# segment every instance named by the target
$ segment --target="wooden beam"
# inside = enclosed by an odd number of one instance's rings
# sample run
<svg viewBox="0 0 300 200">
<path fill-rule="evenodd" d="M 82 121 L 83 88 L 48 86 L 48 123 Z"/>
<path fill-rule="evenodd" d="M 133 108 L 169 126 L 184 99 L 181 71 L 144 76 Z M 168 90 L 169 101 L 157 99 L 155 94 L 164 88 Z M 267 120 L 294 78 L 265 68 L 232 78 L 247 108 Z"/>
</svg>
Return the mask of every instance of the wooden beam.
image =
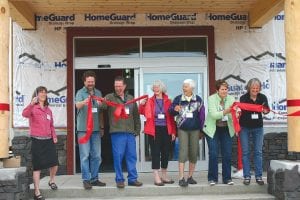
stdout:
<svg viewBox="0 0 300 200">
<path fill-rule="evenodd" d="M 300 67 L 299 69 L 300 62 L 299 58 L 300 56 L 299 47 L 300 49 L 300 26 L 299 22 L 300 18 L 300 0 L 285 0 L 285 41 L 286 63 L 286 84 L 288 113 L 292 113 L 298 111 L 300 108 L 300 94 L 299 81 Z M 288 123 L 288 152 L 300 152 L 300 116 L 289 116 L 287 121 Z M 297 102 L 295 103 L 290 103 L 288 102 Z"/>
<path fill-rule="evenodd" d="M 284 0 L 260 0 L 255 2 L 258 2 L 250 9 L 249 14 L 249 27 L 253 28 L 257 28 L 261 27 L 273 18 L 275 15 L 284 10 Z"/>
<path fill-rule="evenodd" d="M 10 155 L 8 154 L 9 146 L 9 116 L 10 114 L 9 109 L 10 105 L 9 98 L 9 79 L 8 81 L 9 75 L 9 33 L 9 10 L 7 0 L 0 0 L 0 72 L 1 70 L 0 77 L 0 133 L 0 158 L 6 158 Z"/>
<path fill-rule="evenodd" d="M 20 25 L 23 29 L 36 29 L 35 16 L 35 15 L 32 10 L 29 6 L 27 2 L 21 1 L 11 1 L 9 0 L 8 3 L 9 3 L 10 11 L 10 15 L 13 20 L 14 21 Z"/>
</svg>

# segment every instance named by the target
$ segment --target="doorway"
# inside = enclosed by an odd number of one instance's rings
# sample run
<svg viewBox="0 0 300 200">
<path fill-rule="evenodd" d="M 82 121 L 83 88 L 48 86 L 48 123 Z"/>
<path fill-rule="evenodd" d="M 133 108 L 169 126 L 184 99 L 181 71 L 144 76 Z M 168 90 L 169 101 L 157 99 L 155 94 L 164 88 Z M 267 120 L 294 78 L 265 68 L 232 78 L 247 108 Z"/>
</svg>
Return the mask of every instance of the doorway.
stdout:
<svg viewBox="0 0 300 200">
<path fill-rule="evenodd" d="M 88 69 L 96 73 L 96 83 L 95 87 L 102 92 L 103 97 L 109 93 L 114 92 L 114 78 L 117 76 L 121 76 L 125 77 L 127 85 L 127 90 L 129 94 L 134 95 L 134 88 L 133 83 L 134 83 L 133 79 L 134 71 L 133 69 Z M 101 152 L 102 162 L 100 166 L 99 172 L 114 172 L 113 163 L 113 159 L 111 147 L 111 138 L 109 132 L 109 127 L 107 111 L 103 111 L 104 113 L 104 134 L 101 140 Z M 77 91 L 83 87 L 82 75 L 87 69 L 75 69 L 75 91 Z M 79 149 L 78 145 L 77 134 L 75 136 L 75 160 L 76 158 L 75 164 L 76 174 L 81 172 L 80 166 Z M 75 109 L 75 113 L 77 113 L 76 108 Z M 75 128 L 76 126 L 76 119 L 75 121 Z"/>
<path fill-rule="evenodd" d="M 169 66 L 164 66 L 164 68 L 159 67 L 145 68 L 141 68 L 141 74 L 140 78 L 142 94 L 147 94 L 152 97 L 153 93 L 150 88 L 154 80 L 160 80 L 164 82 L 167 88 L 167 93 L 170 99 L 172 100 L 178 95 L 182 94 L 182 84 L 185 79 L 192 79 L 196 82 L 196 86 L 194 90 L 195 94 L 199 95 L 203 99 L 207 99 L 207 87 L 204 86 L 207 81 L 207 69 L 205 66 L 201 66 L 199 61 L 197 66 L 193 66 L 190 62 L 186 62 L 182 63 L 178 62 L 174 62 L 168 61 Z M 151 155 L 151 151 L 147 135 L 141 132 L 141 143 L 140 141 L 141 149 L 141 171 L 151 171 L 151 162 L 152 160 Z M 207 144 L 205 139 L 201 139 L 199 142 L 199 148 L 197 160 L 196 171 L 207 170 L 208 164 L 208 149 Z M 176 139 L 172 144 L 170 151 L 170 155 L 168 167 L 168 171 L 178 171 L 178 153 L 179 146 L 178 139 L 176 136 Z M 141 116 L 142 125 L 142 129 L 145 119 L 145 118 Z M 176 67 L 178 64 L 185 67 Z M 206 107 L 206 101 L 204 101 L 205 105 Z M 188 170 L 187 165 L 186 166 L 186 170 Z"/>
<path fill-rule="evenodd" d="M 179 95 L 181 91 L 182 78 L 194 78 L 198 86 L 197 92 L 205 101 L 210 91 L 212 92 L 214 80 L 214 46 L 213 27 L 126 27 L 122 28 L 115 27 L 113 28 L 71 28 L 67 30 L 67 53 L 68 69 L 67 74 L 68 88 L 68 105 L 67 109 L 68 113 L 67 162 L 68 175 L 75 172 L 75 142 L 74 134 L 69 134 L 75 132 L 75 115 L 73 97 L 75 94 L 74 79 L 81 80 L 80 71 L 91 69 L 97 71 L 97 84 L 100 83 L 98 76 L 113 81 L 115 74 L 110 76 L 105 72 L 109 73 L 114 70 L 119 71 L 124 77 L 128 72 L 133 77 L 132 82 L 133 89 L 132 94 L 135 97 L 148 93 L 146 85 L 149 85 L 152 79 L 165 78 L 168 85 L 174 86 L 174 94 Z M 149 164 L 151 160 L 147 158 L 147 145 L 145 136 L 141 131 L 141 135 L 137 139 L 137 151 L 138 159 L 137 168 L 139 172 L 143 172 L 150 171 Z M 202 141 L 198 144 L 202 145 L 201 152 L 199 150 L 199 161 L 207 162 L 207 154 L 205 142 Z M 178 169 L 175 155 L 170 160 L 170 171 L 177 171 Z M 105 90 L 112 92 L 111 84 L 106 83 L 97 87 L 105 94 Z M 101 168 L 105 171 L 110 171 L 112 167 L 107 167 L 105 163 L 110 158 L 104 158 Z M 207 168 L 207 164 L 199 164 L 198 171 Z M 107 147 L 112 148 L 108 144 L 102 152 L 105 152 Z M 81 48 L 76 48 L 77 44 L 82 44 Z M 91 56 L 88 52 L 94 52 Z M 176 146 L 174 145 L 173 153 Z"/>
</svg>

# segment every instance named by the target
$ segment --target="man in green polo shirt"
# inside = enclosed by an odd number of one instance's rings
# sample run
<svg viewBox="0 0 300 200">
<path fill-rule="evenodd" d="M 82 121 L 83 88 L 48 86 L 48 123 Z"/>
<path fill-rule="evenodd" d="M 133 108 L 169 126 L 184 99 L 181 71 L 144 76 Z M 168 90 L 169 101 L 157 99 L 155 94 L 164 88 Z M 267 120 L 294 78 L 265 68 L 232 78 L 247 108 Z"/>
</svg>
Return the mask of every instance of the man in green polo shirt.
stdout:
<svg viewBox="0 0 300 200">
<path fill-rule="evenodd" d="M 92 100 L 93 125 L 94 123 L 93 131 L 89 140 L 85 143 L 79 144 L 79 150 L 81 167 L 83 186 L 86 189 L 90 189 L 94 186 L 105 186 L 106 184 L 100 181 L 98 175 L 99 169 L 101 162 L 101 132 L 103 135 L 103 121 L 100 122 L 99 117 L 103 119 L 98 112 L 100 112 L 99 105 L 96 100 Z M 92 71 L 85 71 L 82 78 L 84 83 L 84 87 L 77 91 L 76 95 L 75 100 L 77 111 L 77 137 L 78 139 L 82 137 L 86 134 L 87 129 L 86 124 L 87 120 L 88 102 L 90 96 L 94 96 L 101 97 L 102 95 L 101 91 L 95 88 L 96 74 Z"/>
</svg>

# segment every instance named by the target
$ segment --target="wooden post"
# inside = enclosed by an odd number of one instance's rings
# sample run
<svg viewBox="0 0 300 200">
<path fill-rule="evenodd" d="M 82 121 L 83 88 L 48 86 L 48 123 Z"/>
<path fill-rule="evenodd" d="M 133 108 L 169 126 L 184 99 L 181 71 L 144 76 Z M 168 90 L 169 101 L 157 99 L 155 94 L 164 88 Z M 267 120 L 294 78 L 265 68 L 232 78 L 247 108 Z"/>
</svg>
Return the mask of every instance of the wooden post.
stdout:
<svg viewBox="0 0 300 200">
<path fill-rule="evenodd" d="M 300 5 L 300 0 L 285 0 L 285 34 L 286 56 L 286 73 L 287 97 L 288 113 L 291 113 L 300 110 L 300 89 L 299 85 L 300 67 Z M 289 116 L 288 119 L 288 151 L 295 152 L 300 152 L 300 116 Z"/>
<path fill-rule="evenodd" d="M 0 73 L 0 129 L 0 158 L 8 158 L 9 142 L 9 106 L 9 86 L 8 88 L 9 80 L 8 81 L 9 74 L 9 69 L 8 65 L 9 57 L 9 9 L 7 0 L 0 0 Z"/>
</svg>

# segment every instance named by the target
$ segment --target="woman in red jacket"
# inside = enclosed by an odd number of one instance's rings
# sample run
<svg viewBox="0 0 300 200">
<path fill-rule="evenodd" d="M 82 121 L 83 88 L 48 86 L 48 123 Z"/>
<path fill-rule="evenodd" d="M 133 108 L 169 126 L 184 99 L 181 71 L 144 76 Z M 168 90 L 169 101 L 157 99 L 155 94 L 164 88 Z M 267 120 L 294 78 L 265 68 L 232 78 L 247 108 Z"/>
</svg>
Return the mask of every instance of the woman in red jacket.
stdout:
<svg viewBox="0 0 300 200">
<path fill-rule="evenodd" d="M 165 184 L 172 184 L 175 182 L 172 180 L 167 178 L 167 170 L 168 164 L 169 152 L 171 145 L 171 141 L 174 141 L 176 137 L 176 128 L 174 118 L 173 116 L 169 114 L 168 110 L 171 104 L 171 101 L 168 97 L 166 93 L 166 88 L 163 82 L 159 80 L 155 80 L 152 86 L 152 91 L 155 93 L 152 97 L 146 100 L 142 101 L 139 107 L 139 112 L 145 116 L 146 120 L 144 128 L 144 133 L 148 135 L 151 150 L 152 162 L 152 167 L 154 175 L 154 184 L 158 186 L 162 186 Z M 159 171 L 160 167 L 162 175 L 160 178 Z"/>
</svg>

